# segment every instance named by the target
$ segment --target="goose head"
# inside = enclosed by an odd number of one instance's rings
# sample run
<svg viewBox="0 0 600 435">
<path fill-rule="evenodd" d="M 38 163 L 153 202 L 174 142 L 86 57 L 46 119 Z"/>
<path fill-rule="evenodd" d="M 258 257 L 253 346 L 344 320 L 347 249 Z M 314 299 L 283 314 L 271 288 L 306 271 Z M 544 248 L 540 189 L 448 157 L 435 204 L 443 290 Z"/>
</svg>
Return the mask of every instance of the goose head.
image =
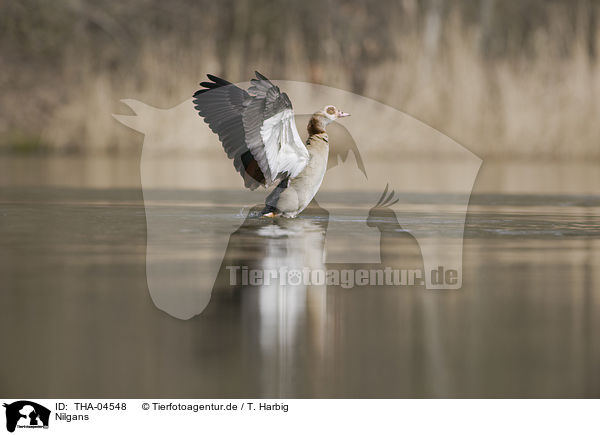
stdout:
<svg viewBox="0 0 600 435">
<path fill-rule="evenodd" d="M 326 125 L 340 118 L 350 116 L 350 114 L 339 110 L 339 109 L 332 105 L 328 105 L 313 114 L 313 117 L 317 117 L 322 120 Z"/>
<path fill-rule="evenodd" d="M 325 127 L 330 123 L 340 118 L 350 116 L 350 114 L 342 111 L 332 105 L 328 105 L 313 114 L 309 122 L 308 127 L 308 131 L 310 135 L 317 134 L 325 132 Z"/>
</svg>

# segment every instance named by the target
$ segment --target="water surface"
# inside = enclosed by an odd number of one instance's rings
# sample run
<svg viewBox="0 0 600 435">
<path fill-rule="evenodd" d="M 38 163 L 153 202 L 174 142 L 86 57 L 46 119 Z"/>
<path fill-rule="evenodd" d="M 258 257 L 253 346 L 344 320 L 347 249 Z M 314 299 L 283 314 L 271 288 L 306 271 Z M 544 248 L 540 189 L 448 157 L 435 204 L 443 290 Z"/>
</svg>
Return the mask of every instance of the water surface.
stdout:
<svg viewBox="0 0 600 435">
<path fill-rule="evenodd" d="M 209 304 L 202 314 L 184 322 L 158 310 L 149 295 L 146 278 L 146 217 L 140 189 L 110 189 L 15 186 L 3 190 L 0 199 L 0 274 L 0 333 L 5 349 L 0 367 L 0 390 L 5 397 L 600 397 L 600 197 L 589 195 L 530 195 L 474 194 L 465 229 L 462 288 L 458 290 L 426 290 L 421 286 L 364 286 L 347 289 L 337 286 L 230 286 L 227 264 L 286 264 L 320 260 L 314 255 L 304 259 L 303 254 L 322 251 L 330 211 L 313 209 L 294 222 L 249 219 L 232 233 L 225 230 L 234 218 L 239 219 L 244 201 L 237 192 L 164 191 L 164 200 L 154 205 L 181 223 L 177 247 L 164 261 L 190 262 L 200 246 L 194 237 L 208 227 L 227 238 L 229 245 Z M 415 240 L 399 228 L 381 243 L 383 265 L 418 267 L 422 264 Z M 433 229 L 443 217 L 427 214 L 427 197 L 404 194 L 402 219 Z M 351 232 L 346 243 L 330 249 L 357 249 Z M 375 224 L 395 225 L 382 215 Z M 354 202 L 360 201 L 360 193 L 346 192 Z M 204 254 L 210 255 L 210 247 L 202 246 Z M 349 198 L 338 196 L 341 205 Z"/>
</svg>

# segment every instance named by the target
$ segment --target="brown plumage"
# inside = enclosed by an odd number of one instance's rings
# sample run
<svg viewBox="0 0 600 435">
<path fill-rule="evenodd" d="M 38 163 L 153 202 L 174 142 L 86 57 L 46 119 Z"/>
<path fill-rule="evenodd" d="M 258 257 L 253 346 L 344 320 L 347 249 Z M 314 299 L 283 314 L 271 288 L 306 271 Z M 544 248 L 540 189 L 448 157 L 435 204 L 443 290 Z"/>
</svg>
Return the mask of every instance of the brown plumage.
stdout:
<svg viewBox="0 0 600 435">
<path fill-rule="evenodd" d="M 325 127 L 320 119 L 314 115 L 313 115 L 310 120 L 308 124 L 307 129 L 309 136 L 318 134 L 325 133 Z"/>
</svg>

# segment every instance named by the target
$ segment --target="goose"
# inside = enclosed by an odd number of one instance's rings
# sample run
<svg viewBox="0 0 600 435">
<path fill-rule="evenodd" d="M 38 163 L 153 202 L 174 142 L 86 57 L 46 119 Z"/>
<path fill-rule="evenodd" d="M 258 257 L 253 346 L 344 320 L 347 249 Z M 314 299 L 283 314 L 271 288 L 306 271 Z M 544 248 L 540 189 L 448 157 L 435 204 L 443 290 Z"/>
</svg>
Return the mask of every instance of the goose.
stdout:
<svg viewBox="0 0 600 435">
<path fill-rule="evenodd" d="M 327 105 L 313 114 L 307 126 L 309 137 L 304 145 L 295 124 L 293 108 L 289 97 L 262 74 L 255 72 L 256 78 L 251 79 L 251 86 L 246 90 L 212 74 L 206 74 L 210 81 L 200 82 L 201 89 L 195 92 L 193 102 L 199 114 L 218 137 L 228 158 L 232 160 L 235 169 L 243 178 L 245 187 L 254 190 L 261 186 L 265 187 L 276 186 L 266 198 L 261 214 L 265 217 L 277 217 L 294 218 L 306 208 L 321 186 L 327 167 L 329 144 L 326 128 L 331 122 L 350 115 L 331 105 Z"/>
</svg>

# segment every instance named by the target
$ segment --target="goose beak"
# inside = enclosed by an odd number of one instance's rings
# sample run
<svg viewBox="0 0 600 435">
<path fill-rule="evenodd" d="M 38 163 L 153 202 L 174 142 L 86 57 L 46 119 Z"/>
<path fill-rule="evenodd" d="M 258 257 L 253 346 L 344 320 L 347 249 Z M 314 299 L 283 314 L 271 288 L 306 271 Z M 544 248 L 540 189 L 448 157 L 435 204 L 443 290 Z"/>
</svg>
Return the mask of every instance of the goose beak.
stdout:
<svg viewBox="0 0 600 435">
<path fill-rule="evenodd" d="M 338 116 L 338 118 L 346 117 L 350 116 L 350 114 L 345 112 L 339 111 Z"/>
</svg>

